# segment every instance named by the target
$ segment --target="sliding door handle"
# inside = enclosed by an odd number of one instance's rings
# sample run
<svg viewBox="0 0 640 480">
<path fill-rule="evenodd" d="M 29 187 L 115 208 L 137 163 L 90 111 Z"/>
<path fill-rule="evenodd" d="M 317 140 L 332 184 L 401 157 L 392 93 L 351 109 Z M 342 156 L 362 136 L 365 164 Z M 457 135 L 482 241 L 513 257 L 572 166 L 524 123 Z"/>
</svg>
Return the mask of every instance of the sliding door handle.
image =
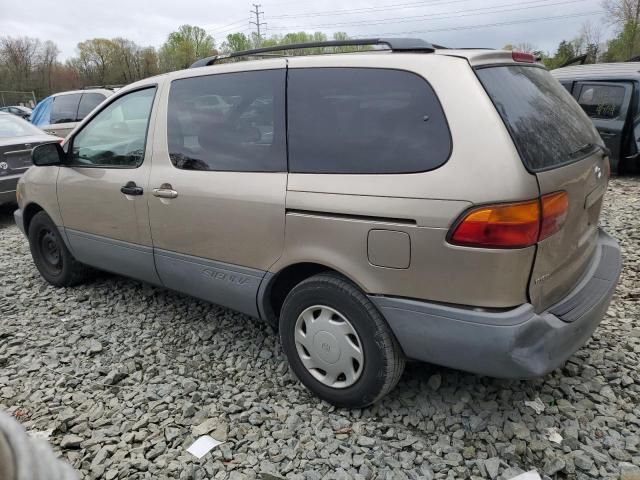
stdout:
<svg viewBox="0 0 640 480">
<path fill-rule="evenodd" d="M 172 199 L 178 197 L 178 192 L 174 190 L 172 186 L 168 183 L 164 183 L 158 188 L 153 189 L 153 195 L 160 198 L 165 198 Z"/>
<path fill-rule="evenodd" d="M 136 196 L 143 195 L 143 189 L 142 187 L 138 187 L 133 181 L 128 181 L 127 184 L 120 189 L 123 194 L 128 195 Z"/>
</svg>

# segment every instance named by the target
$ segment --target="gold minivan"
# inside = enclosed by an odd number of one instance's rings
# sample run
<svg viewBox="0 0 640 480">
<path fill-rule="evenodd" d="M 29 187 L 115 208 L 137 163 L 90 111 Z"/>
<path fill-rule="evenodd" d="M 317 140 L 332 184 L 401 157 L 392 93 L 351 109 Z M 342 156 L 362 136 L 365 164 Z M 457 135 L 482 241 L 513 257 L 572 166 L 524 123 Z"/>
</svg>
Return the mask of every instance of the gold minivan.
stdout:
<svg viewBox="0 0 640 480">
<path fill-rule="evenodd" d="M 278 324 L 282 346 L 294 373 L 314 394 L 338 406 L 368 406 L 389 392 L 400 379 L 406 360 L 422 361 L 497 377 L 522 378 L 540 376 L 560 366 L 591 336 L 606 312 L 620 273 L 620 247 L 597 226 L 609 176 L 607 151 L 590 121 L 572 97 L 531 55 L 493 50 L 452 50 L 411 39 L 370 39 L 275 47 L 233 54 L 236 60 L 258 56 L 263 59 L 226 62 L 220 56 L 199 60 L 192 68 L 143 80 L 119 90 L 73 130 L 63 145 L 47 144 L 33 150 L 34 165 L 19 183 L 16 222 L 27 235 L 35 264 L 44 278 L 55 286 L 71 286 L 86 278 L 89 265 L 185 293 Z M 362 45 L 375 47 L 347 54 L 274 57 L 269 51 Z"/>
</svg>

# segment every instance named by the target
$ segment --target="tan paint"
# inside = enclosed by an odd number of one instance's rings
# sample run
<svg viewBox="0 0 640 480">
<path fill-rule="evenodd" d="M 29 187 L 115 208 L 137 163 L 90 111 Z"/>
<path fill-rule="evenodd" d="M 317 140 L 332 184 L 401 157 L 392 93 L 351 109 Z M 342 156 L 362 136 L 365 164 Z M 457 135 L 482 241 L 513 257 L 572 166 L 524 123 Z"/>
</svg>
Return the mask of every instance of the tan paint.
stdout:
<svg viewBox="0 0 640 480">
<path fill-rule="evenodd" d="M 152 190 L 168 182 L 179 195 L 174 199 L 149 197 L 149 216 L 154 247 L 161 249 L 259 269 L 266 270 L 280 257 L 284 244 L 284 212 L 287 176 L 286 172 L 278 173 L 227 172 L 181 170 L 173 166 L 169 158 L 166 128 L 168 92 L 166 87 L 159 106 L 154 144 L 153 168 L 149 185 Z M 209 74 L 248 70 L 243 62 L 216 67 L 193 69 L 172 74 L 170 79 L 181 78 Z M 286 68 L 285 59 L 254 62 L 253 68 Z"/>
<path fill-rule="evenodd" d="M 56 180 L 61 168 L 53 166 L 48 167 L 32 167 L 21 177 L 17 186 L 17 196 L 19 200 L 19 208 L 23 210 L 30 204 L 35 204 L 39 206 L 47 213 L 54 223 L 59 226 L 64 225 L 61 217 L 56 194 Z"/>
</svg>

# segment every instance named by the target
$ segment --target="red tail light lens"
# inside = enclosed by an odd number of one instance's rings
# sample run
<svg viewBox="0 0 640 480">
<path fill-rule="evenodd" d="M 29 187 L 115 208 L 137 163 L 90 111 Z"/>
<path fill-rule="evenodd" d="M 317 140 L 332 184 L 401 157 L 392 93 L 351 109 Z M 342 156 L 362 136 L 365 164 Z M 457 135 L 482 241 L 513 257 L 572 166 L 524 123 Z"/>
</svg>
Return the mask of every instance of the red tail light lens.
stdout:
<svg viewBox="0 0 640 480">
<path fill-rule="evenodd" d="M 535 244 L 538 239 L 540 224 L 540 204 L 538 200 L 514 204 L 506 204 L 480 207 L 472 210 L 457 224 L 450 238 L 450 242 L 458 245 L 491 248 L 523 248 Z"/>
<path fill-rule="evenodd" d="M 449 240 L 452 244 L 484 248 L 524 248 L 532 245 L 552 235 L 561 229 L 567 218 L 569 202 L 566 192 L 556 192 L 531 201 L 511 204 L 501 204 L 478 207 L 468 212 L 455 226 Z"/>
<path fill-rule="evenodd" d="M 536 59 L 534 55 L 529 53 L 521 52 L 512 52 L 512 59 L 517 62 L 531 63 L 535 63 Z"/>
<path fill-rule="evenodd" d="M 568 215 L 569 201 L 566 192 L 557 192 L 543 196 L 541 200 L 542 210 L 542 218 L 540 232 L 539 241 L 544 239 L 552 235 L 561 229 L 566 220 Z"/>
</svg>

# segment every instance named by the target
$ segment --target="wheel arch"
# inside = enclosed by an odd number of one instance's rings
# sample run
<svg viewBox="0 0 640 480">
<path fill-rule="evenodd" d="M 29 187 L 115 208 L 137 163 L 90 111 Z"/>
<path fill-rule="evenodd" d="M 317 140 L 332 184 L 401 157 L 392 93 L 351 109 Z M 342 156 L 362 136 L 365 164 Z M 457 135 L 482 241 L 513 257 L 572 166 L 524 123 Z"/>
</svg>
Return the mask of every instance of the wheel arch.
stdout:
<svg viewBox="0 0 640 480">
<path fill-rule="evenodd" d="M 23 218 L 25 233 L 28 237 L 29 228 L 31 221 L 35 215 L 41 211 L 45 211 L 44 208 L 37 203 L 31 201 L 23 210 Z"/>
<path fill-rule="evenodd" d="M 296 262 L 288 265 L 282 268 L 277 272 L 267 272 L 259 287 L 257 299 L 258 306 L 258 310 L 262 319 L 266 320 L 273 325 L 277 325 L 281 308 L 287 295 L 295 286 L 304 280 L 320 273 L 334 273 L 350 281 L 357 286 L 362 289 L 362 286 L 340 270 L 322 263 L 312 262 Z"/>
</svg>

